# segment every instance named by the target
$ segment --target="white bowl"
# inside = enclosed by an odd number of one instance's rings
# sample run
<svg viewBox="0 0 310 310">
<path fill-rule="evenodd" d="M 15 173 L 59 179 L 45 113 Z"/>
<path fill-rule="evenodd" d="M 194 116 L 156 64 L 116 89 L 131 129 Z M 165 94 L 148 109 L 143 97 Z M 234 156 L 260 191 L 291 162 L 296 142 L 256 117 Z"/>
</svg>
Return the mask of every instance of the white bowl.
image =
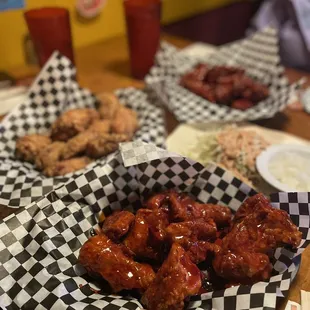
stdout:
<svg viewBox="0 0 310 310">
<path fill-rule="evenodd" d="M 264 180 L 277 189 L 281 191 L 288 192 L 298 192 L 299 190 L 295 188 L 291 188 L 290 186 L 279 181 L 271 172 L 269 168 L 270 161 L 276 156 L 281 156 L 281 154 L 290 153 L 299 153 L 309 158 L 309 165 L 310 163 L 310 147 L 306 146 L 296 145 L 273 145 L 268 148 L 259 155 L 256 159 L 256 163 L 257 169 L 260 174 Z M 285 169 L 285 167 L 282 168 Z"/>
</svg>

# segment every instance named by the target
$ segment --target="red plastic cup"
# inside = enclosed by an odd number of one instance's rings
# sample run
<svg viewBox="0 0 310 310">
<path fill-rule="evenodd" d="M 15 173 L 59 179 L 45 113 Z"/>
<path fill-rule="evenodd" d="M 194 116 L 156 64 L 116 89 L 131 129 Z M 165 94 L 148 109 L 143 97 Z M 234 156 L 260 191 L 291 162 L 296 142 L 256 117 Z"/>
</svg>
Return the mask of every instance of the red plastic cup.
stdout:
<svg viewBox="0 0 310 310">
<path fill-rule="evenodd" d="M 62 54 L 66 56 L 74 63 L 74 58 L 71 32 L 69 11 L 67 9 L 58 7 L 47 7 L 26 11 L 24 14 L 28 27 L 38 58 L 40 66 L 44 65 L 54 51 L 58 50 Z"/>
<path fill-rule="evenodd" d="M 133 77 L 139 79 L 143 79 L 153 65 L 154 61 L 155 55 L 159 47 L 160 39 L 160 29 L 161 7 L 161 0 L 124 0 L 124 5 L 127 27 L 127 31 L 129 47 L 131 71 Z"/>
</svg>

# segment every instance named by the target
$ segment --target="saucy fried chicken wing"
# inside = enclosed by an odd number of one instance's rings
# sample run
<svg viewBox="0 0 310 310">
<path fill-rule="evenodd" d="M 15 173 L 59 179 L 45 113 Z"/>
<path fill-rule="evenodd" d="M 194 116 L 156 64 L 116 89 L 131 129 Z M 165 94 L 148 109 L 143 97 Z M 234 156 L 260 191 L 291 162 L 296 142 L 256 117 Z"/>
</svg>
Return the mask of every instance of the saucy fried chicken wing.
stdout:
<svg viewBox="0 0 310 310">
<path fill-rule="evenodd" d="M 193 263 L 198 264 L 206 260 L 209 256 L 209 255 L 213 255 L 220 252 L 221 248 L 219 245 L 205 241 L 198 241 L 191 243 L 190 247 L 186 250 L 186 251 L 190 258 Z"/>
<path fill-rule="evenodd" d="M 268 255 L 261 253 L 242 251 L 229 251 L 224 254 L 217 254 L 213 262 L 213 266 L 215 270 L 218 275 L 233 282 L 248 285 L 261 281 L 265 281 L 269 279 L 271 275 L 272 267 Z"/>
<path fill-rule="evenodd" d="M 16 150 L 15 152 L 18 159 L 24 160 L 31 163 L 34 163 L 37 155 L 38 155 L 41 150 L 48 146 L 51 142 L 50 138 L 46 136 L 37 134 L 32 134 L 34 135 L 29 135 L 19 138 L 16 143 Z"/>
<path fill-rule="evenodd" d="M 154 260 L 159 260 L 159 254 L 149 243 L 149 226 L 147 222 L 147 218 L 152 212 L 151 210 L 143 209 L 139 209 L 136 214 L 134 222 L 131 229 L 129 233 L 124 241 L 125 246 L 131 250 L 134 253 L 136 257 L 141 258 L 146 258 Z"/>
<path fill-rule="evenodd" d="M 98 96 L 98 98 L 100 102 L 98 107 L 98 111 L 102 119 L 106 119 L 111 120 L 114 118 L 117 111 L 121 106 L 117 97 L 117 96 L 112 93 L 103 93 Z"/>
<path fill-rule="evenodd" d="M 266 206 L 264 205 L 269 205 L 269 200 L 263 195 L 261 194 L 257 194 L 253 196 L 246 199 L 241 205 L 238 209 L 234 216 L 233 221 L 234 222 L 238 222 L 242 220 L 248 215 L 254 212 L 256 208 L 260 208 Z"/>
<path fill-rule="evenodd" d="M 128 136 L 125 134 L 100 134 L 95 139 L 88 142 L 86 148 L 86 155 L 87 155 L 92 158 L 99 158 L 103 156 L 107 155 L 117 150 L 118 150 L 119 144 L 119 143 L 123 142 L 128 141 Z"/>
<path fill-rule="evenodd" d="M 148 213 L 146 220 L 149 227 L 150 238 L 149 239 L 151 245 L 157 249 L 160 249 L 165 241 L 166 241 L 167 233 L 167 228 L 169 224 L 169 215 L 166 209 L 158 209 L 157 210 L 153 210 L 149 215 Z"/>
<path fill-rule="evenodd" d="M 174 190 L 170 190 L 165 192 L 155 195 L 148 199 L 144 204 L 148 209 L 164 208 L 169 210 L 170 220 L 172 222 L 181 222 L 196 219 L 202 218 L 207 219 L 213 219 L 216 224 L 220 227 L 229 225 L 231 220 L 232 216 L 231 210 L 227 207 L 219 205 L 209 204 L 202 204 L 197 202 L 191 198 L 188 194 L 180 193 Z"/>
<path fill-rule="evenodd" d="M 174 220 L 181 221 L 185 221 L 188 219 L 197 219 L 201 218 L 208 219 L 213 219 L 217 226 L 221 227 L 229 224 L 231 220 L 232 215 L 231 210 L 227 207 L 219 205 L 211 204 L 205 204 L 199 203 L 193 200 L 190 196 L 181 194 L 172 191 L 170 196 L 171 202 L 171 206 L 172 216 Z"/>
<path fill-rule="evenodd" d="M 211 219 L 206 220 L 202 218 L 200 219 L 194 219 L 194 220 L 177 223 L 173 223 L 168 226 L 166 230 L 168 238 L 171 243 L 178 243 L 187 249 L 195 242 L 199 240 L 208 240 L 216 237 L 217 229 L 215 222 Z"/>
<path fill-rule="evenodd" d="M 134 214 L 130 212 L 126 211 L 115 211 L 113 214 L 106 218 L 103 224 L 102 230 L 104 234 L 108 236 L 112 241 L 118 241 L 125 235 L 126 235 L 130 228 L 130 227 L 133 222 L 135 218 Z"/>
<path fill-rule="evenodd" d="M 47 167 L 44 171 L 45 175 L 50 176 L 62 176 L 69 173 L 85 168 L 88 164 L 92 162 L 91 158 L 85 157 L 76 157 L 78 158 L 74 158 L 66 160 L 56 162 L 54 165 Z"/>
<path fill-rule="evenodd" d="M 153 281 L 155 277 L 155 273 L 150 265 L 138 263 L 131 258 L 124 254 L 121 246 L 113 243 L 106 235 L 102 234 L 90 238 L 81 248 L 79 256 L 79 262 L 85 267 L 88 272 L 101 275 L 110 285 L 114 292 L 118 292 L 122 290 L 138 289 L 142 291 L 146 290 Z"/>
<path fill-rule="evenodd" d="M 54 165 L 57 161 L 59 161 L 63 153 L 63 151 L 65 147 L 65 143 L 63 142 L 53 142 L 41 150 L 37 156 L 35 161 L 37 169 L 43 170 Z"/>
<path fill-rule="evenodd" d="M 212 204 L 207 204 L 195 203 L 193 209 L 192 206 L 192 202 L 189 201 L 189 202 L 188 207 L 190 211 L 191 216 L 195 217 L 193 218 L 198 218 L 213 219 L 213 220 L 219 228 L 222 227 L 229 225 L 231 221 L 232 215 L 231 209 L 225 206 Z M 188 202 L 185 198 L 183 203 L 187 204 Z"/>
<path fill-rule="evenodd" d="M 189 296 L 197 294 L 201 287 L 201 278 L 200 271 L 196 265 L 192 263 L 184 249 L 179 244 L 173 244 L 167 258 L 157 273 L 154 281 L 150 285 L 142 297 L 142 302 L 148 310 L 182 310 L 184 307 L 184 299 Z"/>
<path fill-rule="evenodd" d="M 122 106 L 122 107 L 117 110 L 115 115 L 112 121 L 112 125 L 111 126 L 112 132 L 119 134 L 126 134 L 130 140 L 133 136 L 139 126 L 136 112 L 128 108 Z"/>
<path fill-rule="evenodd" d="M 92 109 L 88 109 L 84 108 L 85 109 L 73 109 L 68 111 L 64 113 L 53 123 L 52 128 L 51 139 L 61 141 L 66 141 L 81 132 L 85 130 L 96 120 L 100 118 L 99 114 L 96 110 Z"/>
<path fill-rule="evenodd" d="M 164 192 L 156 194 L 155 194 L 145 201 L 144 206 L 149 209 L 154 210 L 156 210 L 160 208 L 166 208 L 168 211 L 168 204 L 170 197 L 170 191 L 164 191 Z"/>
<path fill-rule="evenodd" d="M 252 79 L 251 77 L 247 76 L 244 70 L 239 68 L 220 66 L 209 67 L 203 64 L 200 64 L 191 71 L 182 76 L 180 80 L 180 85 L 183 86 L 192 92 L 212 102 L 229 106 L 236 109 L 243 110 L 249 109 L 259 102 L 265 99 L 269 96 L 269 91 L 268 87 Z"/>
<path fill-rule="evenodd" d="M 239 214 L 237 211 L 237 219 L 234 223 L 230 232 L 223 238 L 221 251 L 216 256 L 213 262 L 213 266 L 217 274 L 227 279 L 241 283 L 247 284 L 262 280 L 269 279 L 272 268 L 269 260 L 268 253 L 280 246 L 289 246 L 295 248 L 301 243 L 301 233 L 293 223 L 288 215 L 285 211 L 273 208 L 265 198 L 259 196 L 255 196 L 244 202 Z"/>
</svg>

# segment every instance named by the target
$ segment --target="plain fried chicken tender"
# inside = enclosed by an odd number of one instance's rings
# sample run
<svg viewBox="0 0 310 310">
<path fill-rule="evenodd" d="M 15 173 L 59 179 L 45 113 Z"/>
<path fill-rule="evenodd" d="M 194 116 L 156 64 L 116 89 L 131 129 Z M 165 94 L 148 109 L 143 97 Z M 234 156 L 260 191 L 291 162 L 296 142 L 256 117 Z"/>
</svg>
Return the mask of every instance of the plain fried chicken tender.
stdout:
<svg viewBox="0 0 310 310">
<path fill-rule="evenodd" d="M 111 129 L 111 121 L 109 120 L 98 120 L 94 122 L 93 122 L 89 128 L 88 130 L 91 131 L 101 133 L 109 133 Z"/>
<path fill-rule="evenodd" d="M 68 111 L 64 113 L 53 123 L 52 128 L 52 132 L 51 137 L 53 140 L 66 141 L 72 137 L 85 130 L 96 120 L 100 118 L 99 114 L 96 110 L 92 109 L 74 109 Z"/>
<path fill-rule="evenodd" d="M 111 126 L 112 132 L 120 134 L 126 134 L 130 140 L 138 128 L 139 126 L 136 112 L 130 109 L 125 107 L 120 107 L 122 108 L 118 109 L 114 118 Z"/>
<path fill-rule="evenodd" d="M 68 159 L 73 157 L 86 151 L 88 143 L 92 142 L 93 141 L 97 141 L 97 138 L 104 134 L 108 133 L 110 129 L 110 121 L 108 120 L 105 120 L 101 121 L 95 121 L 86 131 L 82 132 L 69 140 L 66 144 L 64 149 L 62 158 L 64 159 Z"/>
<path fill-rule="evenodd" d="M 86 151 L 86 155 L 87 155 L 92 158 L 99 158 L 103 156 L 107 155 L 117 150 L 118 148 L 119 143 L 122 142 L 128 141 L 128 136 L 125 134 L 103 134 L 98 136 L 97 137 L 97 138 L 91 141 L 87 144 Z"/>
<path fill-rule="evenodd" d="M 99 114 L 102 119 L 112 119 L 114 118 L 117 111 L 121 106 L 117 97 L 117 96 L 112 93 L 103 93 L 98 96 L 100 101 L 98 109 Z"/>
<path fill-rule="evenodd" d="M 35 163 L 38 169 L 43 170 L 49 167 L 54 165 L 61 157 L 65 146 L 65 142 L 53 142 L 41 150 L 36 158 Z"/>
<path fill-rule="evenodd" d="M 29 135 L 19 138 L 16 143 L 16 157 L 22 160 L 33 163 L 35 162 L 36 157 L 41 150 L 51 143 L 51 141 L 49 137 L 45 136 L 46 135 L 32 134 L 34 135 Z"/>
<path fill-rule="evenodd" d="M 61 161 L 58 161 L 55 165 L 51 166 L 44 170 L 45 175 L 50 176 L 62 176 L 69 173 L 85 168 L 88 164 L 92 162 L 92 160 L 85 156 L 83 157 L 79 157 Z"/>
</svg>

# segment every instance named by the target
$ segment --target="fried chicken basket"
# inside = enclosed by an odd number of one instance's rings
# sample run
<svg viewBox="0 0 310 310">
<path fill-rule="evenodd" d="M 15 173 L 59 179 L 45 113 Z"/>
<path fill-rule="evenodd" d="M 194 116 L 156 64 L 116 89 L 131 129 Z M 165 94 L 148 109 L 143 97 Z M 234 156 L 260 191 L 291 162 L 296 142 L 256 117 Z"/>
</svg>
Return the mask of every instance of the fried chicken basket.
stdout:
<svg viewBox="0 0 310 310">
<path fill-rule="evenodd" d="M 55 52 L 40 73 L 31 87 L 29 91 L 27 100 L 10 112 L 2 122 L 0 128 L 0 204 L 14 208 L 28 205 L 63 183 L 80 175 L 80 171 L 60 177 L 49 178 L 45 176 L 31 164 L 17 160 L 14 155 L 16 138 L 29 134 L 47 132 L 51 125 L 60 114 L 67 110 L 75 108 L 94 108 L 97 98 L 88 90 L 80 87 L 75 78 L 76 70 L 72 63 L 65 57 Z M 116 93 L 122 103 L 137 112 L 140 128 L 133 138 L 153 143 L 163 147 L 165 139 L 165 129 L 162 109 L 156 105 L 156 100 L 151 100 L 146 92 L 132 88 L 118 89 Z M 90 165 L 105 164 L 106 158 L 104 157 Z"/>
<path fill-rule="evenodd" d="M 164 42 L 156 57 L 156 65 L 151 69 L 150 73 L 146 78 L 146 82 L 151 89 L 155 92 L 162 102 L 175 116 L 179 121 L 189 123 L 215 121 L 245 121 L 271 118 L 277 113 L 281 111 L 289 104 L 290 100 L 303 81 L 296 83 L 290 84 L 285 74 L 284 69 L 280 62 L 278 39 L 278 34 L 276 30 L 272 28 L 267 28 L 259 32 L 255 33 L 253 36 L 222 47 L 216 52 L 212 54 L 207 58 L 188 56 L 181 52 L 176 48 L 169 44 Z M 212 66 L 221 65 L 238 67 L 244 69 L 248 75 L 269 88 L 270 96 L 256 105 L 248 109 L 243 111 L 231 108 L 227 106 L 212 103 L 179 85 L 180 78 L 186 73 L 190 71 L 199 63 L 206 63 Z"/>
<path fill-rule="evenodd" d="M 10 216 L 0 223 L 0 307 L 7 309 L 50 309 L 54 310 L 71 309 L 84 309 L 131 310 L 143 308 L 139 301 L 128 293 L 123 295 L 108 295 L 105 289 L 88 276 L 77 260 L 81 247 L 92 234 L 93 229 L 97 227 L 101 211 L 107 216 L 114 210 L 123 209 L 137 209 L 137 202 L 152 193 L 171 188 L 190 193 L 202 202 L 219 203 L 229 206 L 232 210 L 237 210 L 243 200 L 249 196 L 254 195 L 255 191 L 226 171 L 212 164 L 205 168 L 200 164 L 191 160 L 158 148 L 156 146 L 136 141 L 131 143 L 122 144 L 119 152 L 110 157 L 104 165 L 98 165 L 89 169 L 51 192 L 15 215 Z M 309 213 L 310 197 L 309 193 L 278 193 L 270 196 L 273 206 L 287 211 L 302 233 L 302 241 L 298 250 L 277 249 L 274 255 L 273 275 L 268 282 L 262 282 L 249 286 L 237 286 L 221 291 L 216 291 L 191 297 L 186 309 L 211 309 L 222 310 L 261 309 L 268 310 L 275 309 L 277 299 L 286 295 L 297 272 L 301 261 L 301 254 L 309 242 Z"/>
</svg>

